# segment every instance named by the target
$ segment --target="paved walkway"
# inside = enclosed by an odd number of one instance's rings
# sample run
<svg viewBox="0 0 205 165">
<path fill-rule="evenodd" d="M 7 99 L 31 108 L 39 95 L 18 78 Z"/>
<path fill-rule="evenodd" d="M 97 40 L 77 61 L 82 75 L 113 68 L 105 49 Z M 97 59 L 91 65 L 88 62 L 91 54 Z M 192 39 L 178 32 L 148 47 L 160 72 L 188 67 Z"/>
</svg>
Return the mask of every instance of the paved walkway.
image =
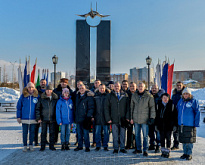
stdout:
<svg viewBox="0 0 205 165">
<path fill-rule="evenodd" d="M 143 154 L 136 155 L 132 154 L 132 150 L 128 150 L 127 154 L 118 153 L 120 154 L 113 154 L 112 143 L 111 144 L 112 136 L 110 136 L 109 151 L 108 152 L 101 150 L 97 152 L 91 147 L 91 152 L 87 153 L 84 150 L 76 152 L 73 150 L 76 146 L 73 145 L 75 141 L 75 134 L 71 134 L 71 147 L 70 145 L 71 150 L 67 151 L 60 151 L 60 145 L 56 145 L 57 151 L 50 151 L 47 146 L 46 151 L 42 152 L 38 151 L 40 147 L 35 147 L 35 152 L 22 152 L 22 139 L 21 126 L 16 121 L 14 112 L 0 112 L 0 165 L 9 165 L 16 164 L 14 165 L 26 164 L 33 165 L 40 164 L 58 165 L 70 164 L 75 165 L 94 164 L 103 165 L 110 164 L 114 165 L 136 164 L 144 164 L 142 165 L 151 164 L 198 164 L 204 164 L 205 160 L 205 138 L 201 137 L 197 137 L 197 143 L 194 144 L 193 156 L 193 160 L 189 161 L 180 160 L 179 158 L 182 154 L 182 149 L 175 151 L 171 152 L 171 158 L 169 159 L 164 158 L 160 157 L 160 153 L 156 155 L 153 151 L 149 152 L 149 156 L 146 158 L 141 155 Z M 181 144 L 179 148 L 182 148 Z"/>
</svg>

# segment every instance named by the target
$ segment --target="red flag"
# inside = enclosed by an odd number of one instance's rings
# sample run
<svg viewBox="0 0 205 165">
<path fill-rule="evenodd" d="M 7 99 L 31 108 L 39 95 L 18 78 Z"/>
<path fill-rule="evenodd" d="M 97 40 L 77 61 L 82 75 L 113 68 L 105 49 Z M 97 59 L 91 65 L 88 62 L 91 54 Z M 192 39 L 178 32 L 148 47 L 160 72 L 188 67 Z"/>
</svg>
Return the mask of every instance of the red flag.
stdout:
<svg viewBox="0 0 205 165">
<path fill-rule="evenodd" d="M 34 65 L 33 68 L 33 69 L 31 73 L 31 80 L 29 80 L 33 83 L 35 83 L 35 79 L 36 69 L 37 57 Z"/>
<path fill-rule="evenodd" d="M 168 69 L 168 79 L 167 88 L 167 92 L 171 97 L 172 86 L 173 76 L 174 64 L 173 64 L 169 66 Z"/>
</svg>

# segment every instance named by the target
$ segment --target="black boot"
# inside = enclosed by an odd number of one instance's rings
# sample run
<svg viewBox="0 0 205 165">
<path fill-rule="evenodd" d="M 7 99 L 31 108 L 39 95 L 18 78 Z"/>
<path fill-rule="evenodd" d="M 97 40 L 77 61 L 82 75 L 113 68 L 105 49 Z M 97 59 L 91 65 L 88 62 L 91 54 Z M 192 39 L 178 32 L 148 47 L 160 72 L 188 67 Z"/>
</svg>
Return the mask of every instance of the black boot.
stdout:
<svg viewBox="0 0 205 165">
<path fill-rule="evenodd" d="M 49 148 L 50 150 L 55 151 L 57 149 L 53 146 L 55 145 L 50 145 Z"/>
<path fill-rule="evenodd" d="M 65 145 L 65 150 L 70 150 L 70 149 L 67 142 Z"/>
<path fill-rule="evenodd" d="M 65 144 L 63 142 L 61 149 L 61 151 L 64 151 L 65 149 Z"/>
</svg>

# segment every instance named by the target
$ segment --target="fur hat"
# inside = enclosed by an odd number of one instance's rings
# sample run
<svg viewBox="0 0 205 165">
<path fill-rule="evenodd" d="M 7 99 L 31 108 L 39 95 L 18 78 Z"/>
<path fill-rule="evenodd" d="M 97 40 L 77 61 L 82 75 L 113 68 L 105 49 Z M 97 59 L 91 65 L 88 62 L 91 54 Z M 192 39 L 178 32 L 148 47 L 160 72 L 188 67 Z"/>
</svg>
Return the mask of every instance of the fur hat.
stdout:
<svg viewBox="0 0 205 165">
<path fill-rule="evenodd" d="M 46 88 L 46 90 L 53 90 L 53 87 L 50 85 L 49 84 Z"/>
<path fill-rule="evenodd" d="M 189 93 L 191 96 L 191 90 L 187 87 L 183 89 L 185 90 L 182 91 L 182 94 L 187 93 Z"/>
<path fill-rule="evenodd" d="M 62 94 L 66 93 L 70 93 L 70 92 L 68 88 L 64 88 L 62 91 Z"/>
<path fill-rule="evenodd" d="M 60 84 L 61 82 L 68 83 L 68 79 L 66 78 L 61 78 L 60 80 Z"/>
</svg>

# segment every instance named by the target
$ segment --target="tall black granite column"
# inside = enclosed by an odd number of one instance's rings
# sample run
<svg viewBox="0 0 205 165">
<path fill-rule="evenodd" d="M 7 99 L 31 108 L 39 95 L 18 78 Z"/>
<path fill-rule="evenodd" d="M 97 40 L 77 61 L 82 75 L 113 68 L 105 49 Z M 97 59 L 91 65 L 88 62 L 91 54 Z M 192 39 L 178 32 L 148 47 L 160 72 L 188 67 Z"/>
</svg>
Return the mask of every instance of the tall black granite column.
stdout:
<svg viewBox="0 0 205 165">
<path fill-rule="evenodd" d="M 77 20 L 76 23 L 76 84 L 78 80 L 81 80 L 87 82 L 89 85 L 90 81 L 90 27 L 87 23 L 86 20 Z"/>
<path fill-rule="evenodd" d="M 110 80 L 110 48 L 111 42 L 110 44 L 111 32 L 111 21 L 109 20 L 102 20 L 100 24 L 97 27 L 97 63 L 96 69 L 97 67 L 96 74 L 96 78 L 101 80 L 103 84 Z"/>
</svg>

